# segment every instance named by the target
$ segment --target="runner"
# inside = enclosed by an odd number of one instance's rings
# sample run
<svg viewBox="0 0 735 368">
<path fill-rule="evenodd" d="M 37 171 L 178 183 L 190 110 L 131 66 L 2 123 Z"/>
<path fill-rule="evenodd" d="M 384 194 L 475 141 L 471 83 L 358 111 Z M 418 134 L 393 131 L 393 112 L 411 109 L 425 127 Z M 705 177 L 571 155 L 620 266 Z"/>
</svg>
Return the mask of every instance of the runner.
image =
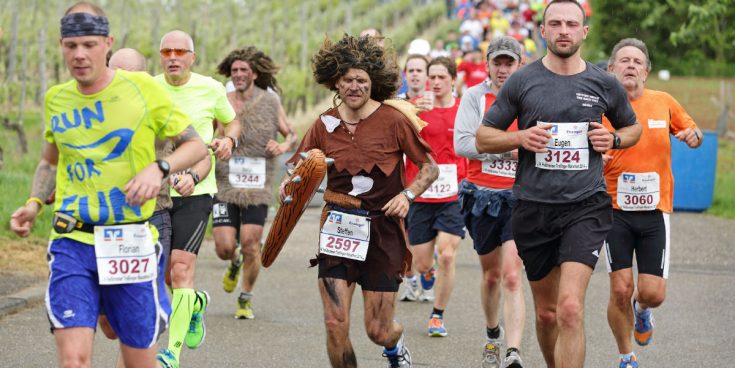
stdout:
<svg viewBox="0 0 735 368">
<path fill-rule="evenodd" d="M 460 101 L 452 95 L 452 87 L 457 75 L 455 63 L 450 58 L 440 57 L 428 63 L 428 79 L 434 96 L 433 109 L 419 114 L 419 118 L 428 123 L 419 135 L 432 146 L 432 157 L 438 164 L 440 172 L 439 177 L 426 191 L 411 204 L 407 219 L 408 235 L 415 266 L 419 273 L 424 294 L 433 295 L 436 282 L 436 294 L 429 320 L 428 331 L 429 336 L 442 337 L 447 335 L 443 315 L 454 287 L 455 271 L 455 254 L 460 241 L 464 236 L 465 232 L 457 196 L 458 192 L 458 182 L 466 176 L 466 159 L 455 154 L 453 144 L 454 123 Z M 415 178 L 420 169 L 412 162 L 406 161 L 406 178 L 409 183 Z M 434 266 L 435 248 L 438 255 L 438 270 Z"/>
<path fill-rule="evenodd" d="M 11 216 L 11 229 L 20 236 L 28 235 L 45 198 L 56 188 L 53 227 L 48 252 L 50 274 L 46 298 L 47 313 L 55 339 L 60 366 L 90 366 L 94 335 L 100 308 L 104 308 L 113 331 L 120 339 L 123 359 L 127 366 L 155 367 L 156 339 L 166 329 L 170 305 L 157 279 L 157 263 L 161 245 L 157 243 L 158 233 L 147 225 L 156 205 L 153 199 L 171 170 L 181 170 L 206 156 L 206 148 L 181 110 L 177 108 L 167 93 L 147 74 L 106 68 L 106 56 L 112 45 L 108 20 L 101 8 L 83 1 L 70 7 L 61 20 L 61 46 L 65 62 L 73 80 L 50 88 L 46 95 L 44 107 L 46 144 L 34 178 L 30 199 Z M 178 148 L 164 159 L 155 160 L 155 137 L 173 137 Z M 113 138 L 115 145 L 104 144 Z"/>
<path fill-rule="evenodd" d="M 584 298 L 591 274 L 606 236 L 612 225 L 612 207 L 602 174 L 602 154 L 611 148 L 625 148 L 637 143 L 641 129 L 619 82 L 613 76 L 580 58 L 580 47 L 588 32 L 584 12 L 576 1 L 553 0 L 546 7 L 541 32 L 548 43 L 546 56 L 522 68 L 507 79 L 494 103 L 483 119 L 483 126 L 478 129 L 476 145 L 479 153 L 500 153 L 519 148 L 519 160 L 514 187 L 517 202 L 512 214 L 513 234 L 530 282 L 536 310 L 536 329 L 540 347 L 548 366 L 583 367 L 585 354 L 584 313 Z M 602 114 L 609 118 L 617 131 L 610 133 L 600 122 Z M 517 117 L 519 130 L 515 133 L 506 131 Z"/>
<path fill-rule="evenodd" d="M 670 133 L 693 149 L 702 144 L 703 135 L 691 117 L 675 99 L 665 92 L 646 89 L 645 85 L 651 66 L 648 50 L 643 42 L 634 38 L 626 38 L 617 43 L 612 50 L 608 68 L 624 86 L 629 100 L 642 126 L 643 131 L 639 143 L 633 147 L 623 150 L 613 150 L 608 153 L 611 157 L 605 165 L 605 175 L 608 192 L 612 198 L 613 212 L 613 227 L 608 235 L 605 248 L 610 282 L 610 299 L 608 307 L 608 321 L 619 348 L 621 368 L 637 368 L 638 363 L 631 344 L 631 333 L 640 346 L 648 345 L 652 340 L 654 327 L 652 309 L 662 304 L 665 298 L 670 252 L 670 223 L 669 216 L 673 209 L 673 177 L 671 169 L 671 154 Z M 633 253 L 635 253 L 638 272 L 637 289 L 634 282 L 632 268 Z M 602 120 L 607 128 L 612 128 L 607 120 Z"/>
<path fill-rule="evenodd" d="M 394 321 L 396 293 L 403 273 L 410 265 L 410 255 L 407 251 L 403 223 L 411 201 L 426 190 L 438 175 L 438 169 L 428 153 L 431 149 L 420 137 L 408 117 L 382 102 L 396 93 L 399 81 L 399 72 L 392 49 L 383 49 L 371 38 L 346 35 L 336 43 L 326 40 L 313 59 L 314 76 L 317 82 L 337 93 L 339 104 L 323 113 L 308 131 L 298 150 L 302 153 L 316 147 L 335 160 L 328 170 L 328 181 L 319 254 L 312 264 L 319 264 L 319 290 L 323 302 L 328 354 L 332 367 L 355 367 L 357 363 L 349 336 L 350 308 L 356 282 L 363 290 L 365 327 L 370 340 L 384 348 L 383 353 L 391 367 L 411 367 L 411 355 L 405 343 L 402 325 Z M 420 167 L 415 181 L 405 189 L 403 154 Z M 336 241 L 344 245 L 344 240 L 356 242 L 354 251 L 339 257 L 334 249 Z M 348 231 L 355 233 L 353 240 L 340 236 L 335 228 L 339 218 Z M 282 199 L 287 178 L 280 186 Z M 295 155 L 290 162 L 296 162 L 299 156 Z"/>
<path fill-rule="evenodd" d="M 201 345 L 206 335 L 204 316 L 210 298 L 206 291 L 194 289 L 194 279 L 196 258 L 203 239 L 212 206 L 212 197 L 217 191 L 215 176 L 210 174 L 214 158 L 209 156 L 181 172 L 172 175 L 171 182 L 172 189 L 171 194 L 173 205 L 170 211 L 172 226 L 170 273 L 173 307 L 168 348 L 162 349 L 158 356 L 159 361 L 166 367 L 178 367 L 181 349 L 185 343 L 188 348 L 195 349 Z M 228 124 L 235 119 L 235 113 L 228 102 L 224 87 L 219 81 L 190 71 L 196 57 L 192 37 L 181 31 L 171 31 L 161 38 L 160 50 L 161 64 L 164 72 L 154 78 L 164 87 L 192 120 L 192 124 L 198 133 L 220 159 L 229 159 L 232 149 L 236 147 L 240 133 L 240 124 Z M 225 137 L 213 139 L 214 131 L 212 124 L 215 119 L 218 124 L 225 124 Z"/>
<path fill-rule="evenodd" d="M 460 185 L 460 201 L 465 224 L 474 242 L 475 249 L 479 257 L 483 275 L 481 283 L 481 300 L 486 322 L 486 338 L 482 367 L 489 368 L 501 367 L 520 368 L 523 364 L 519 353 L 525 319 L 525 302 L 523 294 L 521 277 L 523 264 L 519 257 L 513 237 L 511 223 L 511 212 L 515 202 L 512 192 L 519 153 L 515 150 L 498 155 L 478 153 L 475 144 L 475 135 L 484 114 L 494 102 L 499 91 L 509 76 L 519 69 L 522 58 L 521 45 L 512 37 L 502 36 L 493 40 L 488 47 L 486 64 L 489 77 L 485 82 L 470 88 L 462 97 L 455 127 L 455 146 L 457 153 L 469 158 L 468 177 Z M 503 311 L 505 329 L 499 325 L 501 286 L 504 297 Z M 509 126 L 509 131 L 517 131 L 517 120 Z M 502 360 L 503 349 L 507 344 L 508 348 Z"/>
<path fill-rule="evenodd" d="M 220 259 L 231 261 L 223 277 L 223 289 L 230 294 L 237 285 L 241 269 L 243 274 L 242 291 L 239 296 L 235 317 L 239 319 L 254 319 L 252 307 L 253 290 L 261 265 L 261 239 L 269 205 L 273 203 L 272 182 L 277 163 L 277 157 L 293 148 L 297 142 L 298 138 L 289 124 L 279 118 L 279 102 L 275 95 L 267 92 L 267 87 L 279 91 L 275 75 L 278 69 L 269 57 L 254 47 L 232 51 L 218 66 L 218 73 L 232 79 L 237 90 L 228 94 L 228 98 L 236 113 L 241 128 L 240 143 L 229 160 L 217 160 L 216 173 L 218 191 L 213 208 L 213 232 L 217 254 Z M 286 138 L 281 145 L 275 141 L 278 132 Z"/>
</svg>

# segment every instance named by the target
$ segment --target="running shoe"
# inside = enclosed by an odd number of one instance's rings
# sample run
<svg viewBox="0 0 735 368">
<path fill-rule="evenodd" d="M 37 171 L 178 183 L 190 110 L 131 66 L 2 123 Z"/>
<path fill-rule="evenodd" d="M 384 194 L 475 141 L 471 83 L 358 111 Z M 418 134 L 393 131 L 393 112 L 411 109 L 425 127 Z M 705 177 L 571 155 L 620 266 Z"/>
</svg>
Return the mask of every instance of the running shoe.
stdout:
<svg viewBox="0 0 735 368">
<path fill-rule="evenodd" d="M 505 358 L 503 367 L 506 368 L 523 368 L 523 363 L 519 354 L 518 351 L 514 350 L 508 353 L 507 353 Z"/>
<path fill-rule="evenodd" d="M 231 293 L 237 286 L 243 263 L 243 256 L 240 252 L 239 246 L 236 250 L 239 254 L 238 258 L 234 262 L 230 262 L 230 263 L 225 271 L 223 278 L 223 288 L 227 293 Z"/>
<path fill-rule="evenodd" d="M 633 306 L 635 317 L 634 339 L 638 345 L 643 346 L 650 344 L 652 340 L 653 333 L 654 329 L 654 319 L 652 311 L 650 308 L 641 313 L 637 312 L 636 306 L 638 301 L 633 300 Z"/>
<path fill-rule="evenodd" d="M 635 356 L 632 356 L 629 360 L 621 359 L 619 364 L 619 368 L 638 368 L 638 365 L 637 360 Z"/>
<path fill-rule="evenodd" d="M 209 296 L 207 292 L 203 290 L 195 291 L 201 302 L 201 309 L 197 312 L 193 313 L 190 323 L 189 329 L 185 337 L 185 343 L 188 348 L 195 349 L 201 346 L 206 336 L 206 327 L 204 322 L 204 318 L 209 301 Z"/>
<path fill-rule="evenodd" d="M 435 271 L 433 267 L 430 270 L 425 273 L 422 273 L 420 278 L 421 280 L 422 289 L 425 291 L 430 290 L 433 288 L 435 281 Z"/>
<path fill-rule="evenodd" d="M 251 300 L 243 300 L 238 298 L 238 306 L 235 313 L 235 319 L 255 319 L 252 307 L 252 303 Z"/>
<path fill-rule="evenodd" d="M 433 289 L 429 289 L 431 290 L 422 290 L 419 295 L 419 301 L 424 302 L 433 302 L 435 298 Z"/>
<path fill-rule="evenodd" d="M 428 336 L 433 337 L 443 337 L 447 336 L 447 331 L 444 325 L 442 317 L 433 313 L 429 321 L 428 332 Z"/>
<path fill-rule="evenodd" d="M 156 357 L 157 361 L 162 368 L 179 368 L 179 364 L 174 354 L 170 350 L 166 349 L 160 349 Z"/>
<path fill-rule="evenodd" d="M 416 301 L 420 294 L 420 289 L 417 281 L 412 281 L 407 278 L 404 278 L 404 286 L 403 291 L 400 297 L 400 301 Z"/>
<path fill-rule="evenodd" d="M 487 338 L 483 353 L 482 368 L 501 368 L 501 353 L 504 349 L 504 331 L 501 325 L 499 337 L 496 339 L 491 339 Z"/>
<path fill-rule="evenodd" d="M 410 352 L 405 343 L 404 339 L 404 335 L 402 334 L 396 346 L 393 351 L 389 351 L 384 348 L 382 356 L 388 359 L 388 363 L 387 367 L 394 368 L 411 368 L 411 356 Z"/>
</svg>

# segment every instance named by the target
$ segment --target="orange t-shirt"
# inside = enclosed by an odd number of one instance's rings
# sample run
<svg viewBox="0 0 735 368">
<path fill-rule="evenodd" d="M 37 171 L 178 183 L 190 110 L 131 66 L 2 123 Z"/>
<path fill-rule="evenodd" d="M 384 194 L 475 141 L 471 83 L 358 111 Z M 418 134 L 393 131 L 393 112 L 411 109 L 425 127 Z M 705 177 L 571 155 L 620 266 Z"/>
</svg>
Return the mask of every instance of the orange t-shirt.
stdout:
<svg viewBox="0 0 735 368">
<path fill-rule="evenodd" d="M 676 134 L 689 128 L 697 128 L 696 124 L 690 116 L 678 102 L 670 95 L 665 92 L 645 89 L 641 97 L 630 102 L 642 127 L 642 134 L 637 144 L 629 148 L 608 151 L 613 158 L 604 165 L 604 173 L 607 184 L 607 190 L 613 200 L 613 207 L 621 210 L 618 200 L 618 179 L 628 184 L 642 173 L 657 173 L 660 181 L 659 193 L 660 199 L 656 208 L 664 212 L 673 212 L 673 191 L 674 185 L 671 164 L 671 151 L 670 134 Z M 633 202 L 639 203 L 640 199 L 631 197 L 630 192 L 621 193 L 620 201 L 626 204 Z M 608 130 L 614 130 L 608 120 L 603 117 L 603 123 Z M 624 172 L 633 176 L 620 177 Z M 635 192 L 635 185 L 631 185 L 632 191 Z"/>
</svg>

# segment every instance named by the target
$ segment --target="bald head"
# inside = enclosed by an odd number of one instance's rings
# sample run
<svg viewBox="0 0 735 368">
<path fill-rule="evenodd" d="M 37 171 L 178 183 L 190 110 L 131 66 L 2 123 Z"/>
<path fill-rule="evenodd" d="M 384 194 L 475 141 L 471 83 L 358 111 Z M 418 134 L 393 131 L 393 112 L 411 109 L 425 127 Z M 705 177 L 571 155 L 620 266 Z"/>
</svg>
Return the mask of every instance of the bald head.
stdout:
<svg viewBox="0 0 735 368">
<path fill-rule="evenodd" d="M 194 52 L 194 44 L 193 40 L 189 34 L 185 32 L 179 30 L 175 30 L 167 33 L 162 37 L 160 45 L 160 49 L 165 48 L 166 41 L 170 41 L 177 42 L 175 41 L 183 42 L 189 47 L 187 49 Z"/>
<path fill-rule="evenodd" d="M 146 59 L 141 53 L 134 49 L 130 48 L 124 48 L 115 52 L 111 57 L 109 61 L 109 67 L 112 69 L 122 69 L 128 71 L 146 71 Z"/>
</svg>

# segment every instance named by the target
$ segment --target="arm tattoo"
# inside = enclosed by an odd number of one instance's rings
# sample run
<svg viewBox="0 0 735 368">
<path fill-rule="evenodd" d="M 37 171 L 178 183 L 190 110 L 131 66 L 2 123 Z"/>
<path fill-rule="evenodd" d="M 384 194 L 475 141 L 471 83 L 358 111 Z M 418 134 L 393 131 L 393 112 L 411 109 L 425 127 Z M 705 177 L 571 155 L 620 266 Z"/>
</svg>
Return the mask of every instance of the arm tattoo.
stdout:
<svg viewBox="0 0 735 368">
<path fill-rule="evenodd" d="M 172 138 L 175 147 L 179 147 L 182 144 L 188 141 L 190 141 L 194 139 L 199 136 L 195 129 L 190 125 L 185 129 L 185 130 L 176 136 Z"/>
<path fill-rule="evenodd" d="M 410 186 L 411 191 L 417 196 L 421 195 L 438 177 L 439 172 L 438 167 L 432 159 L 431 162 L 427 162 L 419 164 L 419 172 L 414 181 Z"/>
<path fill-rule="evenodd" d="M 56 185 L 56 167 L 49 164 L 49 162 L 41 161 L 38 166 L 34 176 L 32 185 L 31 196 L 38 198 L 44 201 L 48 198 L 55 189 Z"/>
</svg>

